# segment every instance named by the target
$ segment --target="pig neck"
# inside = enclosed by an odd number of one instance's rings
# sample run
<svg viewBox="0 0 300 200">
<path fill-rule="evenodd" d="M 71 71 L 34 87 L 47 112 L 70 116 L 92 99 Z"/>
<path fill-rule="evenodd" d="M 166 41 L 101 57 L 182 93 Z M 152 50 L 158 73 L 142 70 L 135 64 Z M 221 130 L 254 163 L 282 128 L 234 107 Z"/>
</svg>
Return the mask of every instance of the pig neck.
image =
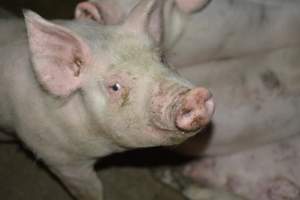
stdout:
<svg viewBox="0 0 300 200">
<path fill-rule="evenodd" d="M 32 148 L 36 145 L 33 138 L 39 138 L 41 145 L 48 143 L 56 144 L 58 149 L 62 149 L 67 152 L 71 152 L 83 157 L 97 157 L 104 156 L 117 151 L 122 151 L 123 149 L 114 144 L 110 138 L 101 132 L 90 117 L 86 110 L 79 92 L 66 99 L 59 99 L 49 95 L 42 88 L 37 81 L 32 69 L 27 41 L 25 32 L 17 40 L 7 45 L 0 46 L 0 97 L 0 129 L 17 132 L 18 137 L 22 138 L 25 143 Z"/>
</svg>

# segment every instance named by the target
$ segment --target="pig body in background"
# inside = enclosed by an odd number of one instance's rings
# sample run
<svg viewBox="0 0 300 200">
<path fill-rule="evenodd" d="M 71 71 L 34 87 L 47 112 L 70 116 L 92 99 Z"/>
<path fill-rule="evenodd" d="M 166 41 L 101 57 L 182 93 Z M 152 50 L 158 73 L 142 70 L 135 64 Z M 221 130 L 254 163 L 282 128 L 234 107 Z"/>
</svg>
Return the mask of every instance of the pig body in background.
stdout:
<svg viewBox="0 0 300 200">
<path fill-rule="evenodd" d="M 271 1 L 254 1 L 248 0 L 236 1 L 224 0 L 226 1 L 213 0 L 206 8 L 199 12 L 192 14 L 186 18 L 181 36 L 170 50 L 167 49 L 167 56 L 174 65 L 179 67 L 183 67 L 218 59 L 236 57 L 254 53 L 263 53 L 269 50 L 299 45 L 299 40 L 298 36 L 300 32 L 300 2 L 296 1 L 276 1 L 272 4 L 266 3 Z"/>
<path fill-rule="evenodd" d="M 197 182 L 208 187 L 222 188 L 245 197 L 250 200 L 296 200 L 300 199 L 300 176 L 299 172 L 300 160 L 300 137 L 290 137 L 275 143 L 247 151 L 241 152 L 228 156 L 203 159 L 187 166 L 184 171 L 185 175 L 190 177 Z"/>
<path fill-rule="evenodd" d="M 157 47 L 161 33 L 160 18 L 160 3 L 154 0 L 144 1 L 137 5 L 122 25 L 116 26 L 96 26 L 94 22 L 59 21 L 59 25 L 45 20 L 30 11 L 25 13 L 25 25 L 28 34 L 20 34 L 19 38 L 2 45 L 0 49 L 0 125 L 1 131 L 7 133 L 16 132 L 17 136 L 38 158 L 43 160 L 49 167 L 62 181 L 76 198 L 83 200 L 102 200 L 102 186 L 93 169 L 93 165 L 98 157 L 102 157 L 112 153 L 140 147 L 177 144 L 192 136 L 208 123 L 213 113 L 214 107 L 210 92 L 203 88 L 192 88 L 191 84 L 180 77 L 161 62 L 160 52 Z M 150 21 L 156 25 L 150 27 Z"/>
<path fill-rule="evenodd" d="M 200 137 L 184 144 L 183 150 L 193 154 L 197 154 L 201 155 L 204 152 L 211 155 L 233 153 L 242 150 L 251 148 L 268 143 L 277 142 L 284 138 L 299 135 L 300 131 L 299 121 L 300 115 L 300 68 L 298 67 L 300 63 L 300 47 L 283 49 L 263 54 L 259 54 L 237 59 L 214 61 L 208 63 L 185 68 L 180 68 L 179 73 L 191 81 L 195 84 L 205 84 L 215 92 L 215 96 L 218 100 L 218 112 L 213 119 L 213 126 L 211 130 L 211 137 Z"/>
<path fill-rule="evenodd" d="M 165 28 L 164 41 L 164 47 L 168 60 L 177 67 L 184 67 L 197 64 L 215 59 L 233 57 L 237 57 L 248 54 L 266 51 L 274 49 L 299 45 L 300 21 L 300 2 L 293 0 L 289 1 L 271 0 L 260 1 L 252 0 L 233 1 L 229 0 L 212 0 L 207 6 L 207 0 L 197 1 L 170 0 L 165 3 L 164 12 L 164 24 Z M 105 24 L 113 24 L 118 23 L 123 20 L 129 11 L 139 0 L 91 0 L 91 3 L 81 3 L 77 8 L 76 14 L 77 18 L 82 18 L 89 17 Z M 194 6 L 193 12 L 184 12 L 178 4 L 186 4 L 190 6 Z"/>
</svg>

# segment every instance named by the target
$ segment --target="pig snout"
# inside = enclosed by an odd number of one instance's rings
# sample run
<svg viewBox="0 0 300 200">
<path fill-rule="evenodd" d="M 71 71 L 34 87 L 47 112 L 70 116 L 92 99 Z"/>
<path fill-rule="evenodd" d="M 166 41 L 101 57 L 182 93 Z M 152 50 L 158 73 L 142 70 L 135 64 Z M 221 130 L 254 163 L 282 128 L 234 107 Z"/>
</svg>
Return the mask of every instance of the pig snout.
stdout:
<svg viewBox="0 0 300 200">
<path fill-rule="evenodd" d="M 189 132 L 196 131 L 202 128 L 208 124 L 211 119 L 214 112 L 215 107 L 211 92 L 204 88 L 199 87 L 192 89 L 185 93 L 182 98 L 180 105 L 177 109 L 177 112 L 175 116 L 175 124 L 178 129 L 185 132 Z"/>
<path fill-rule="evenodd" d="M 184 87 L 179 87 L 175 85 L 163 85 L 154 93 L 154 97 L 152 102 L 151 117 L 152 124 L 157 128 L 161 130 L 172 131 L 183 133 L 189 133 L 198 131 L 202 128 L 208 124 L 211 119 L 214 112 L 215 106 L 212 96 L 209 90 L 199 87 L 191 89 Z"/>
</svg>

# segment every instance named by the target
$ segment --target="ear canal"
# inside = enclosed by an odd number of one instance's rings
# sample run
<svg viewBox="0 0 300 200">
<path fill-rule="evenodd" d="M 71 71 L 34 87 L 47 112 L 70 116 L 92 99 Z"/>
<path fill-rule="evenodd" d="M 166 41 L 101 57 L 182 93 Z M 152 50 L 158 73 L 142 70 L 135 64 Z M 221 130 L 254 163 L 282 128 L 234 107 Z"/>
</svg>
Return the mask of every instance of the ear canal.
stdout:
<svg viewBox="0 0 300 200">
<path fill-rule="evenodd" d="M 70 30 L 61 26 L 57 25 L 45 20 L 38 15 L 30 11 L 25 11 L 24 13 L 26 26 L 28 35 L 29 47 L 34 72 L 41 86 L 52 95 L 63 97 L 69 96 L 73 92 L 80 88 L 81 84 L 82 72 L 89 63 L 90 61 L 90 53 L 89 48 L 82 39 Z"/>
<path fill-rule="evenodd" d="M 163 7 L 164 1 L 160 0 L 142 0 L 137 4 L 129 14 L 126 21 L 125 20 L 124 26 L 129 30 L 133 32 L 145 34 L 145 33 L 150 35 L 155 42 L 160 43 L 162 39 L 163 31 L 163 18 L 162 20 L 163 12 Z"/>
</svg>

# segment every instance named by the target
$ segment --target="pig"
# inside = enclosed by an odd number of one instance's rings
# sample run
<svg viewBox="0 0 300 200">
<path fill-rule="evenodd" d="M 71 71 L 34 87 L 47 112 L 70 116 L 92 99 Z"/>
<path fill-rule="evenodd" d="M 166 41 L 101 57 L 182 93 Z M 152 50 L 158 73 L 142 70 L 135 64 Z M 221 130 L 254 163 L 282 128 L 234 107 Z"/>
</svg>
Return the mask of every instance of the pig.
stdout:
<svg viewBox="0 0 300 200">
<path fill-rule="evenodd" d="M 176 67 L 185 67 L 207 62 L 212 60 L 235 57 L 282 48 L 297 46 L 299 44 L 300 22 L 300 2 L 293 0 L 288 1 L 274 0 L 262 0 L 264 1 L 250 0 L 235 1 L 229 0 L 214 0 L 210 2 L 207 0 L 173 0 L 165 0 L 164 11 L 164 23 L 165 29 L 163 47 L 166 54 L 166 58 Z M 139 0 L 92 0 L 88 2 L 83 2 L 78 5 L 75 12 L 76 19 L 92 19 L 104 24 L 114 24 L 119 23 L 124 19 L 128 12 Z"/>
<path fill-rule="evenodd" d="M 1 132 L 10 133 L 14 132 L 19 140 L 39 159 L 43 161 L 49 168 L 63 183 L 75 198 L 79 200 L 103 200 L 102 185 L 95 172 L 93 166 L 97 159 L 115 152 L 120 152 L 135 148 L 155 146 L 166 146 L 180 143 L 199 132 L 203 127 L 209 123 L 214 111 L 214 102 L 210 91 L 202 87 L 195 87 L 172 70 L 163 62 L 159 44 L 162 32 L 160 12 L 161 8 L 160 1 L 148 0 L 140 3 L 131 11 L 127 18 L 122 24 L 113 26 L 100 26 L 91 21 L 79 22 L 62 20 L 54 22 L 47 21 L 31 11 L 25 11 L 25 26 L 27 33 L 15 40 L 0 46 L 0 127 Z"/>
<path fill-rule="evenodd" d="M 220 188 L 224 188 L 228 191 L 241 195 L 250 200 L 300 200 L 300 178 L 299 169 L 300 161 L 299 157 L 300 147 L 300 137 L 298 136 L 282 139 L 280 142 L 274 143 L 257 148 L 234 154 L 229 156 L 205 158 L 203 160 L 197 161 L 189 165 L 184 168 L 184 174 L 199 183 L 209 187 Z"/>
</svg>

